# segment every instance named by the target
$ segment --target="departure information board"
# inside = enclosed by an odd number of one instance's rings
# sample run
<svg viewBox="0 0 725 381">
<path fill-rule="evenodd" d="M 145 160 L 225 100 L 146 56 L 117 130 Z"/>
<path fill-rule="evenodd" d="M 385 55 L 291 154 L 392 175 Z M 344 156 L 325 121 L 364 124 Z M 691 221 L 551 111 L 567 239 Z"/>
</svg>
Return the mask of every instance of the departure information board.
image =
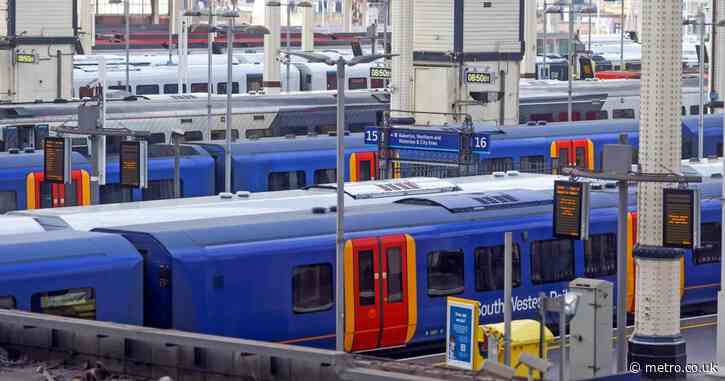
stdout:
<svg viewBox="0 0 725 381">
<path fill-rule="evenodd" d="M 695 196 L 693 190 L 681 189 L 664 189 L 663 198 L 663 246 L 667 247 L 684 248 L 692 248 L 695 241 L 694 220 Z"/>
<path fill-rule="evenodd" d="M 586 228 L 588 224 L 585 217 L 588 216 L 588 204 L 586 200 L 586 184 L 581 182 L 561 181 L 556 181 L 555 183 L 553 220 L 554 232 L 555 237 L 574 239 L 585 239 L 587 235 Z"/>
<path fill-rule="evenodd" d="M 122 186 L 131 187 L 141 187 L 141 143 L 136 141 L 122 141 L 120 147 L 120 178 Z"/>
<path fill-rule="evenodd" d="M 48 182 L 57 183 L 65 183 L 65 156 L 66 142 L 64 138 L 60 137 L 46 137 L 44 140 L 44 180 Z"/>
</svg>

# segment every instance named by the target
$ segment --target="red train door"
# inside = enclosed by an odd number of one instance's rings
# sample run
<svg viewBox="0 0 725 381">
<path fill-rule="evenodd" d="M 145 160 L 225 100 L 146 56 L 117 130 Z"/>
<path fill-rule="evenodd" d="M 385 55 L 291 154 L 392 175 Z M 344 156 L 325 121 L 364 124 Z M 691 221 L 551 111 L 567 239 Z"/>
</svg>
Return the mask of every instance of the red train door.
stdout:
<svg viewBox="0 0 725 381">
<path fill-rule="evenodd" d="M 353 182 L 374 180 L 377 179 L 377 154 L 374 152 L 358 152 L 352 154 L 350 158 L 350 181 Z"/>
<path fill-rule="evenodd" d="M 555 173 L 560 173 L 562 168 L 569 167 L 575 167 L 583 169 L 594 170 L 594 152 L 593 143 L 588 139 L 581 139 L 579 140 L 558 140 L 552 143 L 550 153 Z"/>
<path fill-rule="evenodd" d="M 346 321 L 345 350 L 352 352 L 404 345 L 412 339 L 417 322 L 417 311 L 415 281 L 415 246 L 411 236 L 397 235 L 378 238 L 368 238 L 349 241 L 346 246 L 345 255 L 345 275 Z"/>
</svg>

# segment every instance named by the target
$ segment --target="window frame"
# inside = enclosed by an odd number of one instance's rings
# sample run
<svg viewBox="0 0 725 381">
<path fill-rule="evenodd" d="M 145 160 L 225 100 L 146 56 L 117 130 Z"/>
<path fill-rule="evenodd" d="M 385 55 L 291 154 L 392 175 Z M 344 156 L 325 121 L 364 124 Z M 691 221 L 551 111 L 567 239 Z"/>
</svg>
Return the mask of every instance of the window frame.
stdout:
<svg viewBox="0 0 725 381">
<path fill-rule="evenodd" d="M 616 275 L 617 271 L 617 233 L 605 232 L 607 233 L 595 234 L 590 234 L 589 238 L 585 241 L 583 243 L 584 276 L 587 278 L 599 278 Z M 603 260 L 607 261 L 607 254 L 602 252 L 596 253 L 589 251 L 594 249 L 595 244 L 592 240 L 600 238 L 606 239 L 613 238 L 613 243 L 610 252 L 613 252 L 612 258 L 613 260 L 613 269 L 608 271 L 603 271 L 594 272 L 589 270 L 592 254 L 597 254 L 598 258 L 604 256 Z M 601 247 L 601 242 L 597 246 Z M 598 260 L 601 264 L 602 259 Z"/>
<path fill-rule="evenodd" d="M 136 86 L 136 95 L 159 95 L 160 93 L 160 89 L 158 84 L 140 84 Z M 151 91 L 146 91 L 149 90 Z"/>
<path fill-rule="evenodd" d="M 481 274 L 481 263 L 480 259 L 484 256 L 482 251 L 487 250 L 489 255 L 499 255 L 501 256 L 500 260 L 505 262 L 505 245 L 498 245 L 496 246 L 482 246 L 474 248 L 474 262 L 475 290 L 478 292 L 493 292 L 503 290 L 504 284 L 499 288 L 498 287 L 493 289 L 481 287 L 479 274 Z M 512 272 L 513 288 L 520 287 L 522 283 L 521 274 L 521 251 L 520 247 L 517 243 L 513 243 L 512 258 L 513 267 Z M 501 282 L 504 283 L 505 269 L 501 266 Z M 500 249 L 500 253 L 495 252 Z"/>
<path fill-rule="evenodd" d="M 13 190 L 2 190 L 0 193 L 0 201 L 3 201 L 0 206 L 3 206 L 5 201 L 10 201 L 10 198 L 12 198 L 12 204 L 7 205 L 13 209 L 5 209 L 0 207 L 0 215 L 11 211 L 18 210 L 18 201 L 17 192 Z M 4 197 L 7 196 L 7 199 Z"/>
<path fill-rule="evenodd" d="M 720 222 L 703 222 L 701 225 L 701 247 L 692 250 L 692 258 L 693 264 L 697 266 L 706 265 L 718 265 L 722 262 L 721 249 L 722 241 L 721 243 L 722 226 Z M 716 240 L 706 240 L 705 233 L 712 231 L 710 229 L 706 229 L 706 225 L 711 226 L 715 226 L 716 228 L 715 232 Z M 706 250 L 720 254 L 717 260 L 713 260 L 714 256 L 704 253 Z M 711 246 L 705 249 L 705 245 Z M 705 256 L 705 259 L 700 259 Z"/>
<path fill-rule="evenodd" d="M 307 186 L 306 173 L 304 170 L 294 170 L 290 171 L 286 171 L 270 172 L 267 177 L 267 191 L 280 191 L 302 189 Z M 287 175 L 287 188 L 280 188 L 276 187 L 272 188 L 272 184 L 278 184 L 272 181 L 272 177 L 278 175 Z M 292 173 L 296 175 L 297 179 L 303 179 L 301 186 L 298 181 L 295 187 L 291 187 L 291 183 L 289 180 Z"/>
<path fill-rule="evenodd" d="M 320 312 L 329 310 L 333 307 L 335 302 L 334 297 L 334 290 L 333 283 L 334 281 L 332 265 L 328 263 L 318 263 L 314 264 L 295 266 L 292 270 L 291 284 L 292 296 L 292 309 L 294 314 L 304 314 Z M 314 267 L 326 268 L 329 276 L 329 302 L 325 304 L 314 307 L 300 307 L 296 304 L 298 303 L 296 289 L 297 275 L 301 273 L 305 269 L 316 268 Z M 318 289 L 322 288 L 323 283 L 317 282 Z M 318 274 L 323 274 L 321 270 L 318 270 Z M 318 279 L 322 276 L 320 275 Z"/>
<path fill-rule="evenodd" d="M 440 250 L 429 252 L 426 257 L 427 282 L 426 286 L 428 297 L 440 297 L 459 294 L 465 292 L 465 256 L 463 248 L 456 250 Z M 436 254 L 440 255 L 444 254 L 448 256 L 453 255 L 460 257 L 460 270 L 458 275 L 460 275 L 460 285 L 459 287 L 444 289 L 435 289 L 431 287 L 431 276 L 433 273 L 431 269 L 432 256 Z M 439 271 L 435 273 L 443 273 Z"/>
<path fill-rule="evenodd" d="M 568 282 L 576 278 L 576 241 L 569 239 L 548 239 L 544 240 L 536 240 L 531 242 L 529 249 L 530 272 L 529 277 L 532 284 L 537 285 L 550 284 L 555 283 Z M 568 242 L 571 244 L 571 252 L 570 256 L 571 262 L 571 277 L 563 278 L 559 278 L 555 280 L 543 280 L 543 274 L 539 274 L 538 277 L 534 277 L 534 272 L 542 270 L 539 268 L 537 269 L 534 262 L 537 256 L 535 250 L 535 245 L 541 243 Z M 554 249 L 549 249 L 547 253 L 551 253 Z M 541 280 L 534 280 L 539 277 Z M 539 259 L 540 263 L 541 259 Z"/>
</svg>

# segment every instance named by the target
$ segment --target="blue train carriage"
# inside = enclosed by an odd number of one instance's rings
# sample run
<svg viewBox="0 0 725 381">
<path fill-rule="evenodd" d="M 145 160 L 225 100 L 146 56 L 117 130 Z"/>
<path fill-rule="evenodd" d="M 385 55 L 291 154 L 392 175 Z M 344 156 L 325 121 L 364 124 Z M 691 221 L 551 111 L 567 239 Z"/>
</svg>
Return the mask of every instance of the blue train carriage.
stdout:
<svg viewBox="0 0 725 381">
<path fill-rule="evenodd" d="M 107 160 L 107 184 L 101 187 L 100 196 L 100 203 L 104 204 L 137 201 L 157 200 L 174 198 L 174 170 L 175 150 L 173 146 L 161 144 L 149 144 L 148 149 L 149 160 L 148 165 L 148 188 L 144 189 L 122 187 L 120 183 L 119 158 L 117 154 L 109 156 Z M 204 150 L 198 146 L 180 146 L 181 197 L 197 197 L 215 194 L 214 183 L 214 159 Z"/>
<path fill-rule="evenodd" d="M 313 135 L 304 137 L 274 138 L 237 141 L 232 144 L 232 190 L 257 192 L 299 189 L 312 185 L 332 183 L 336 182 L 336 137 L 325 135 Z M 363 143 L 362 134 L 352 134 L 345 137 L 346 152 L 344 157 L 347 165 L 346 181 L 363 181 L 376 179 L 376 162 L 371 148 Z M 225 142 L 198 143 L 198 145 L 210 153 L 215 161 L 216 192 L 223 192 L 225 177 Z"/>
<path fill-rule="evenodd" d="M 538 293 L 561 294 L 575 277 L 603 278 L 614 282 L 616 270 L 616 192 L 607 189 L 593 192 L 592 235 L 588 241 L 552 239 L 550 191 L 517 191 L 410 198 L 395 203 L 350 208 L 347 215 L 345 262 L 346 302 L 346 351 L 362 351 L 406 345 L 433 344 L 444 341 L 444 297 L 456 295 L 481 301 L 483 323 L 502 320 L 503 252 L 503 232 L 514 232 L 514 318 L 535 317 Z M 236 217 L 102 229 L 98 230 L 123 234 L 146 258 L 145 324 L 156 327 L 331 348 L 334 343 L 334 311 L 335 215 L 318 210 L 261 215 L 253 219 Z M 683 305 L 715 301 L 716 287 L 704 287 L 718 282 L 719 273 L 719 184 L 703 186 L 706 196 L 703 218 L 705 249 L 689 252 L 683 261 Z M 633 193 L 629 202 L 634 206 Z"/>
<path fill-rule="evenodd" d="M 5 236 L 0 243 L 0 307 L 71 317 L 139 325 L 143 324 L 143 306 L 140 302 L 143 294 L 142 271 L 142 259 L 132 245 L 119 236 L 97 233 L 66 231 L 31 233 Z"/>
<path fill-rule="evenodd" d="M 23 151 L 12 150 L 14 151 L 0 153 L 0 207 L 0 213 L 20 209 L 32 209 L 68 206 L 86 205 L 90 204 L 90 195 L 89 180 L 90 166 L 86 158 L 77 153 L 73 153 L 72 159 L 72 184 L 54 184 L 44 180 L 44 152 L 31 150 Z"/>
</svg>

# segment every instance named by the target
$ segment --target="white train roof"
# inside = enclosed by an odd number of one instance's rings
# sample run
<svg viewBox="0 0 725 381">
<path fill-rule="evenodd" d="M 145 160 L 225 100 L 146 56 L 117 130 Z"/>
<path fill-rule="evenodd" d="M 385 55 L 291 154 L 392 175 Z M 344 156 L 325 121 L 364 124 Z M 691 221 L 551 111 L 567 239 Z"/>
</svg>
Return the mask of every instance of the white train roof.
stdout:
<svg viewBox="0 0 725 381">
<path fill-rule="evenodd" d="M 318 207 L 329 208 L 336 204 L 336 192 L 334 183 L 302 190 L 252 193 L 240 192 L 236 194 L 180 199 L 149 201 L 79 207 L 18 211 L 10 213 L 14 215 L 33 217 L 48 230 L 69 228 L 75 230 L 88 231 L 95 228 L 121 226 L 142 223 L 154 223 L 234 216 L 254 215 L 310 209 Z M 346 185 L 346 206 L 379 204 L 386 203 L 414 194 L 437 194 L 450 192 L 473 193 L 516 189 L 529 190 L 543 190 L 552 189 L 554 180 L 561 178 L 551 175 L 525 174 L 512 171 L 490 175 L 447 179 L 427 178 L 414 178 L 376 181 L 363 183 L 351 183 Z"/>
</svg>

